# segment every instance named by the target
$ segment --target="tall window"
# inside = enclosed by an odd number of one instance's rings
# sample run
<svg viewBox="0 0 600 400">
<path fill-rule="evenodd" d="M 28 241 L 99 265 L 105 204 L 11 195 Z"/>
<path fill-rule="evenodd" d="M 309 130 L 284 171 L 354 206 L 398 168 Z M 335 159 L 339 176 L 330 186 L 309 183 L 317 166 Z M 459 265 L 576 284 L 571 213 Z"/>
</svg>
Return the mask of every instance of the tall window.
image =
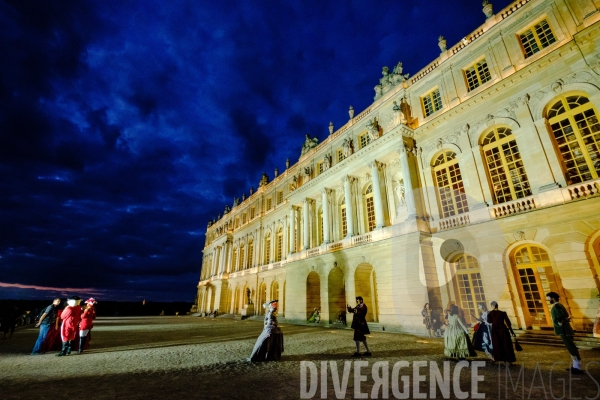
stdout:
<svg viewBox="0 0 600 400">
<path fill-rule="evenodd" d="M 359 136 L 360 147 L 361 149 L 367 146 L 370 142 L 370 137 L 368 133 L 363 133 L 363 134 Z"/>
<path fill-rule="evenodd" d="M 439 89 L 435 89 L 422 97 L 422 104 L 425 116 L 426 118 L 442 108 L 442 103 L 440 94 Z"/>
<path fill-rule="evenodd" d="M 250 211 L 250 218 L 251 220 L 254 219 L 255 215 L 255 207 L 252 207 Z"/>
<path fill-rule="evenodd" d="M 242 216 L 242 224 L 245 224 L 247 220 L 247 213 L 243 213 Z"/>
<path fill-rule="evenodd" d="M 268 264 L 270 263 L 270 259 L 271 253 L 270 254 L 271 244 L 271 236 L 270 232 L 268 232 L 265 237 L 264 246 L 264 257 L 263 264 Z"/>
<path fill-rule="evenodd" d="M 433 167 L 435 178 L 438 188 L 438 197 L 442 218 L 444 218 L 463 213 L 468 212 L 468 206 L 463 184 L 461 174 L 456 155 L 453 151 L 444 151 L 435 159 Z"/>
<path fill-rule="evenodd" d="M 554 275 L 550 262 L 548 254 L 545 250 L 539 247 L 530 245 L 525 245 L 515 251 L 511 261 L 516 270 L 524 302 L 529 314 L 531 324 L 539 326 L 547 326 L 551 324 L 549 311 L 547 303 L 545 299 L 545 293 L 552 291 L 559 292 L 557 283 L 555 282 Z"/>
<path fill-rule="evenodd" d="M 600 126 L 595 108 L 586 96 L 577 95 L 560 96 L 548 111 L 547 116 L 554 142 L 558 150 L 566 180 L 569 185 L 595 179 L 600 176 Z"/>
<path fill-rule="evenodd" d="M 465 320 L 471 323 L 476 323 L 477 321 L 471 317 L 471 314 L 478 316 L 478 304 L 483 303 L 487 305 L 480 272 L 480 267 L 476 258 L 470 255 L 465 254 L 457 262 L 453 264 L 456 271 L 455 280 L 456 278 L 456 288 L 460 301 L 461 307 L 464 312 Z"/>
<path fill-rule="evenodd" d="M 245 247 L 243 242 L 242 244 L 240 244 L 239 256 L 238 269 L 236 270 L 240 271 L 243 269 L 244 261 L 244 259 Z"/>
<path fill-rule="evenodd" d="M 345 157 L 344 158 L 344 153 L 342 149 L 341 148 L 336 151 L 337 157 L 337 162 L 341 162 Z"/>
<path fill-rule="evenodd" d="M 345 198 L 343 199 L 342 199 L 340 208 L 341 214 L 342 239 L 343 238 L 347 236 L 347 222 Z"/>
<path fill-rule="evenodd" d="M 253 252 L 254 246 L 253 239 L 250 239 L 249 242 L 248 247 L 247 260 L 246 264 L 246 268 L 251 268 L 253 265 Z"/>
<path fill-rule="evenodd" d="M 276 242 L 275 259 L 276 263 L 277 262 L 282 260 L 283 242 L 283 231 L 281 227 L 277 230 Z"/>
<path fill-rule="evenodd" d="M 476 63 L 467 69 L 465 71 L 465 77 L 467 82 L 468 90 L 471 91 L 475 89 L 485 83 L 491 80 L 491 74 L 490 74 L 486 59 L 484 59 Z"/>
<path fill-rule="evenodd" d="M 236 260 L 237 262 L 237 247 L 233 249 L 232 259 L 231 270 L 233 271 L 237 271 L 236 269 L 237 265 Z"/>
<path fill-rule="evenodd" d="M 324 240 L 324 238 L 323 231 L 324 233 L 323 222 L 323 213 L 322 209 L 320 210 L 319 211 L 319 236 L 320 242 L 321 244 Z"/>
<path fill-rule="evenodd" d="M 272 198 L 268 197 L 270 198 L 267 198 L 266 203 L 266 211 L 271 210 L 272 206 Z"/>
<path fill-rule="evenodd" d="M 367 228 L 369 232 L 375 229 L 376 224 L 374 207 L 373 190 L 372 185 L 370 185 L 365 192 L 365 204 L 366 208 Z"/>
<path fill-rule="evenodd" d="M 494 199 L 496 204 L 514 200 L 528 196 L 532 194 L 525 170 L 515 138 L 510 129 L 506 127 L 495 127 L 491 131 L 484 135 L 482 142 L 482 148 Z"/>
<path fill-rule="evenodd" d="M 522 46 L 525 53 L 525 58 L 527 58 L 540 51 L 540 50 L 549 46 L 556 41 L 555 37 L 547 21 L 543 20 L 519 35 Z"/>
<path fill-rule="evenodd" d="M 281 204 L 283 201 L 283 191 L 278 191 L 277 194 L 277 204 Z"/>
<path fill-rule="evenodd" d="M 323 162 L 318 162 L 317 165 L 317 169 L 316 167 L 317 173 L 317 175 L 319 175 L 323 173 Z"/>
</svg>

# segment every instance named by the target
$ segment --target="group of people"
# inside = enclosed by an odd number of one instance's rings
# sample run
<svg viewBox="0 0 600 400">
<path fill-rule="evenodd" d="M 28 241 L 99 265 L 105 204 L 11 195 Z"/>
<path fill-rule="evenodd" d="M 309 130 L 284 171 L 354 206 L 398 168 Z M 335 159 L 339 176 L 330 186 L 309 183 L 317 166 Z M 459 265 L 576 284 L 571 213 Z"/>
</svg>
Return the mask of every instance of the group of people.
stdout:
<svg viewBox="0 0 600 400">
<path fill-rule="evenodd" d="M 511 322 L 506 312 L 499 310 L 497 301 L 490 302 L 492 308 L 489 312 L 485 303 L 479 303 L 480 317 L 472 316 L 477 319 L 472 340 L 469 335 L 468 329 L 461 319 L 457 305 L 451 305 L 444 319 L 444 354 L 448 357 L 456 358 L 460 360 L 477 356 L 475 350 L 483 351 L 493 362 L 502 362 L 512 365 L 516 360 L 515 353 L 511 336 L 516 338 Z M 251 362 L 274 360 L 279 360 L 283 351 L 283 334 L 278 326 L 277 317 L 278 299 L 262 305 L 266 309 L 263 331 L 257 340 L 251 355 L 247 360 Z M 555 292 L 549 292 L 546 296 L 547 301 L 552 307 L 550 312 L 555 333 L 561 337 L 572 358 L 572 365 L 568 370 L 574 374 L 583 374 L 581 367 L 581 358 L 573 339 L 574 331 L 569 323 L 571 319 L 565 307 L 559 302 L 560 296 Z M 354 331 L 353 339 L 356 346 L 353 356 L 371 356 L 366 337 L 370 332 L 366 319 L 368 309 L 361 296 L 356 296 L 356 307 L 347 306 L 347 312 L 354 314 L 351 327 Z M 424 318 L 425 325 L 431 337 L 433 322 L 429 304 L 425 304 L 422 314 Z M 319 314 L 319 310 L 315 309 L 311 318 L 315 322 Z M 361 354 L 359 349 L 362 342 L 366 351 Z M 515 339 L 515 344 L 520 351 L 518 344 Z"/>
<path fill-rule="evenodd" d="M 445 347 L 444 354 L 449 357 L 463 359 L 476 356 L 475 350 L 483 351 L 493 362 L 503 362 L 511 365 L 516 361 L 516 357 L 511 336 L 517 338 L 506 312 L 499 310 L 497 302 L 493 301 L 490 303 L 493 310 L 489 311 L 484 303 L 477 305 L 482 315 L 478 319 L 471 341 L 467 328 L 459 316 L 459 308 L 455 305 L 451 306 L 446 329 L 443 334 Z M 570 324 L 570 318 L 566 309 L 559 301 L 560 297 L 556 292 L 549 292 L 546 296 L 547 301 L 552 307 L 550 311 L 555 334 L 560 336 L 572 359 L 572 365 L 568 370 L 574 374 L 583 374 L 581 367 L 581 359 L 579 351 L 574 342 L 574 331 Z M 520 346 L 515 339 L 515 347 L 520 351 Z M 424 314 L 428 307 L 427 303 L 423 309 Z"/>
<path fill-rule="evenodd" d="M 284 349 L 283 333 L 279 327 L 276 314 L 278 309 L 278 300 L 274 300 L 262 305 L 265 310 L 264 325 L 262 333 L 258 338 L 251 354 L 247 361 L 252 362 L 279 360 Z M 366 337 L 370 332 L 366 319 L 368 309 L 361 296 L 357 296 L 356 301 L 357 305 L 354 307 L 347 305 L 347 312 L 353 314 L 353 318 L 351 327 L 354 331 L 353 337 L 356 347 L 356 351 L 352 356 L 371 356 Z M 319 310 L 315 308 L 312 316 L 309 322 L 319 322 L 320 316 Z M 360 346 L 362 342 L 367 352 L 360 354 Z M 343 320 L 345 325 L 346 318 L 344 314 Z"/>
<path fill-rule="evenodd" d="M 94 298 L 90 298 L 85 302 L 83 308 L 80 304 L 82 300 L 77 296 L 72 296 L 66 300 L 67 305 L 61 310 L 62 300 L 59 298 L 54 299 L 53 303 L 42 310 L 39 320 L 35 325 L 41 329 L 31 354 L 36 355 L 44 354 L 45 352 L 61 348 L 57 356 L 65 356 L 70 354 L 73 349 L 81 353 L 89 346 L 89 341 L 91 338 L 91 331 L 96 314 L 95 306 L 97 303 Z M 78 341 L 74 340 L 78 337 Z"/>
</svg>

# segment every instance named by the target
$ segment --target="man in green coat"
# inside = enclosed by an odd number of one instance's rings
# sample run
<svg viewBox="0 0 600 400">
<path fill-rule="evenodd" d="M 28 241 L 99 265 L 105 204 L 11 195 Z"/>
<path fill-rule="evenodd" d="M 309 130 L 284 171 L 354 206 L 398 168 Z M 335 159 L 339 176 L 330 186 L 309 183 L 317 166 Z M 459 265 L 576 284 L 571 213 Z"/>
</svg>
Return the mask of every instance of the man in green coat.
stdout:
<svg viewBox="0 0 600 400">
<path fill-rule="evenodd" d="M 570 324 L 570 318 L 566 309 L 559 301 L 559 295 L 554 292 L 549 292 L 546 296 L 547 301 L 552 305 L 551 311 L 550 311 L 554 328 L 555 334 L 560 335 L 561 338 L 571 356 L 573 361 L 573 365 L 570 369 L 571 373 L 576 374 L 581 374 L 585 373 L 581 369 L 581 358 L 578 349 L 575 344 L 573 339 L 574 335 L 574 331 Z"/>
</svg>

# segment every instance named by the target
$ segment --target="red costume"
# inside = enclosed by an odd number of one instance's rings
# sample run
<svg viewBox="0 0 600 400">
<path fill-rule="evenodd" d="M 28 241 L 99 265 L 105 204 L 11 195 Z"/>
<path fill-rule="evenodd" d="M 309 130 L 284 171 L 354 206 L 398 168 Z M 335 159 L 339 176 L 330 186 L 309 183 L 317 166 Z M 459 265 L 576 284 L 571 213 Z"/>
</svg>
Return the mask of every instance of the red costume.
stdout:
<svg viewBox="0 0 600 400">
<path fill-rule="evenodd" d="M 80 306 L 76 305 L 77 306 L 69 306 L 65 308 L 60 317 L 62 321 L 61 330 L 61 338 L 63 342 L 67 342 L 71 340 L 75 339 L 78 330 L 78 326 L 81 320 L 82 310 Z"/>
<path fill-rule="evenodd" d="M 88 307 L 83 313 L 81 317 L 80 330 L 91 330 L 93 326 L 93 321 L 96 317 L 95 307 Z"/>
</svg>

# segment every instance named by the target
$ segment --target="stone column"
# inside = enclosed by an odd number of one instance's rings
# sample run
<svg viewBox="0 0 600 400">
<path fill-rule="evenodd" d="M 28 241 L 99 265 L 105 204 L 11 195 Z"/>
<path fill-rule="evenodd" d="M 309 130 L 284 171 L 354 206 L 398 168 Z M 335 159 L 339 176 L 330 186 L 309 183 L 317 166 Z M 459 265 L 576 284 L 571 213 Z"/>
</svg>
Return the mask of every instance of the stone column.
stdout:
<svg viewBox="0 0 600 400">
<path fill-rule="evenodd" d="M 295 208 L 294 206 L 290 206 L 290 224 L 289 222 L 290 231 L 289 236 L 290 234 L 289 247 L 290 245 L 289 254 L 293 254 L 295 251 L 295 243 L 296 239 L 295 232 L 295 219 L 296 213 Z"/>
<path fill-rule="evenodd" d="M 407 152 L 404 142 L 403 141 L 397 149 L 400 156 L 400 162 L 403 179 L 405 194 L 405 199 L 408 213 L 409 217 L 416 217 L 416 211 L 414 198 L 412 181 L 409 166 Z"/>
<path fill-rule="evenodd" d="M 344 185 L 345 199 L 346 211 L 347 233 L 347 237 L 351 237 L 354 236 L 353 213 L 353 207 L 351 195 L 351 188 L 350 186 L 352 177 L 348 176 L 344 176 Z"/>
<path fill-rule="evenodd" d="M 310 233 L 309 228 L 309 205 L 310 207 L 309 199 L 304 199 L 303 210 L 303 245 L 305 250 L 309 249 L 310 245 L 309 238 L 310 240 L 309 233 Z"/>
<path fill-rule="evenodd" d="M 373 189 L 374 208 L 375 210 L 376 229 L 382 228 L 384 225 L 384 220 L 382 202 L 381 191 L 379 177 L 379 172 L 378 161 L 373 161 L 375 162 L 370 163 L 372 179 Z"/>
<path fill-rule="evenodd" d="M 329 215 L 329 208 L 328 195 L 329 189 L 325 188 L 322 191 L 322 199 L 323 221 L 323 244 L 327 244 L 330 243 L 330 238 Z"/>
<path fill-rule="evenodd" d="M 216 275 L 217 271 L 218 264 L 219 248 L 220 247 L 216 246 L 213 252 L 213 258 L 212 263 L 211 272 L 210 276 L 213 277 L 212 276 Z"/>
</svg>

